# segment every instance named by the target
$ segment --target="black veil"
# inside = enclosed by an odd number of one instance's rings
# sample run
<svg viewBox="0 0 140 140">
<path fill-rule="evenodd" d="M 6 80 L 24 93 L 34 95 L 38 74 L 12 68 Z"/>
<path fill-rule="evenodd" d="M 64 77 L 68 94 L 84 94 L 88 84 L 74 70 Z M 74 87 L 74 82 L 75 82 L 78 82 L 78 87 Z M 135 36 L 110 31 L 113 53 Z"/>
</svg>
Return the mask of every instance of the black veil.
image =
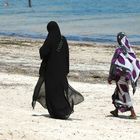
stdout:
<svg viewBox="0 0 140 140">
<path fill-rule="evenodd" d="M 43 77 L 39 77 L 39 78 L 35 87 L 33 97 L 33 99 L 31 100 L 39 102 L 43 107 L 47 109 L 46 103 L 45 92 L 45 82 Z M 84 101 L 84 97 L 77 91 L 69 85 L 68 86 L 68 92 L 66 96 L 67 99 L 71 107 L 73 108 L 73 105 L 76 105 Z M 35 106 L 32 105 L 34 109 Z"/>
</svg>

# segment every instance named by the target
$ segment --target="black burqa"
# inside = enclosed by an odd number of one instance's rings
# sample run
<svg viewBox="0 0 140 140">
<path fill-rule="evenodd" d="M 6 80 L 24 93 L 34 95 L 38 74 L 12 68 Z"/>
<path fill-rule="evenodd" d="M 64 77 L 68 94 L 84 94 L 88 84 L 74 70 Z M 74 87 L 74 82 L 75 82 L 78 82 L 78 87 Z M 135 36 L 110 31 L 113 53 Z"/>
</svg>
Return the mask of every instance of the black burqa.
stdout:
<svg viewBox="0 0 140 140">
<path fill-rule="evenodd" d="M 71 87 L 68 83 L 67 79 L 67 75 L 69 72 L 69 51 L 67 42 L 64 36 L 61 36 L 60 30 L 58 25 L 56 22 L 52 21 L 47 25 L 48 34 L 47 38 L 44 43 L 42 47 L 40 49 L 40 57 L 42 60 L 41 66 L 39 71 L 40 77 L 38 81 L 34 91 L 33 98 L 32 106 L 34 107 L 35 100 L 42 104 L 43 107 L 47 108 L 49 113 L 51 117 L 63 119 L 67 119 L 73 111 L 73 109 L 74 105 L 79 103 L 83 101 L 84 100 L 83 96 Z"/>
</svg>

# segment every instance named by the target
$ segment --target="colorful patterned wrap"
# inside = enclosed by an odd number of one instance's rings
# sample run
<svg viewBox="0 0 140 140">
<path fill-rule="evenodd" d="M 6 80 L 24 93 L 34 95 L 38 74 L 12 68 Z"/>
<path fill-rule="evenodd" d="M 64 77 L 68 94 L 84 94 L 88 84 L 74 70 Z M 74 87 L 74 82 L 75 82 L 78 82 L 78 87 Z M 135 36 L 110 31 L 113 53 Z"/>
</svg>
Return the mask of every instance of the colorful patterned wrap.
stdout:
<svg viewBox="0 0 140 140">
<path fill-rule="evenodd" d="M 118 48 L 116 48 L 114 56 L 112 59 L 111 64 L 115 65 L 116 67 L 116 72 L 119 71 L 124 71 L 126 72 L 126 76 L 125 74 L 127 80 L 132 80 L 133 84 L 134 83 L 138 80 L 140 72 L 140 63 L 138 59 L 137 59 L 135 54 L 127 38 L 127 36 L 124 36 L 121 40 L 121 45 L 118 46 Z M 116 73 L 119 74 L 119 73 L 120 72 Z"/>
</svg>

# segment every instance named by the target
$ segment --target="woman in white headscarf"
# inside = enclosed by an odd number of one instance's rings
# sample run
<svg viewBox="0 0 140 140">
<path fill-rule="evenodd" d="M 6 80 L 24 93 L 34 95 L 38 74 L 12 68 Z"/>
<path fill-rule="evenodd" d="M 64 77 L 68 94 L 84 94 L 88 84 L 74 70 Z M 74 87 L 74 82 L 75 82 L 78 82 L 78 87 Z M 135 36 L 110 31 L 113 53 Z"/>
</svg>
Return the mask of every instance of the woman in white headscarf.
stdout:
<svg viewBox="0 0 140 140">
<path fill-rule="evenodd" d="M 116 49 L 113 58 L 112 58 L 110 70 L 108 79 L 108 83 L 111 84 L 111 82 L 113 79 L 116 83 L 116 88 L 113 95 L 112 96 L 113 103 L 116 109 L 110 112 L 113 116 L 117 117 L 118 115 L 118 111 L 123 112 L 130 111 L 131 113 L 130 118 L 134 119 L 136 118 L 136 114 L 133 107 L 131 98 L 129 92 L 129 83 L 133 84 L 132 85 L 133 90 L 133 94 L 135 93 L 136 89 L 137 81 L 139 77 L 140 71 L 140 64 L 136 57 L 136 56 L 131 46 L 130 45 L 126 35 L 122 32 L 119 32 L 117 36 L 118 47 Z"/>
</svg>

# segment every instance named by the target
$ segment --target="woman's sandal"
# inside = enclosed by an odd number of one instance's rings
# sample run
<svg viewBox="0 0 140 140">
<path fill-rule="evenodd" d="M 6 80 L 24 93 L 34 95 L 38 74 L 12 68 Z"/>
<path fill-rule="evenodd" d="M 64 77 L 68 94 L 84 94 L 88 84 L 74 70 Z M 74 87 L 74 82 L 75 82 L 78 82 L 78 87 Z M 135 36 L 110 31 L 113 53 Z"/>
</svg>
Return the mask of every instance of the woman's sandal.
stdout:
<svg viewBox="0 0 140 140">
<path fill-rule="evenodd" d="M 114 117 L 118 117 L 118 111 L 114 110 L 115 111 L 110 111 L 110 112 Z"/>
<path fill-rule="evenodd" d="M 131 115 L 130 114 L 129 119 L 137 119 L 137 116 L 133 116 Z"/>
</svg>

